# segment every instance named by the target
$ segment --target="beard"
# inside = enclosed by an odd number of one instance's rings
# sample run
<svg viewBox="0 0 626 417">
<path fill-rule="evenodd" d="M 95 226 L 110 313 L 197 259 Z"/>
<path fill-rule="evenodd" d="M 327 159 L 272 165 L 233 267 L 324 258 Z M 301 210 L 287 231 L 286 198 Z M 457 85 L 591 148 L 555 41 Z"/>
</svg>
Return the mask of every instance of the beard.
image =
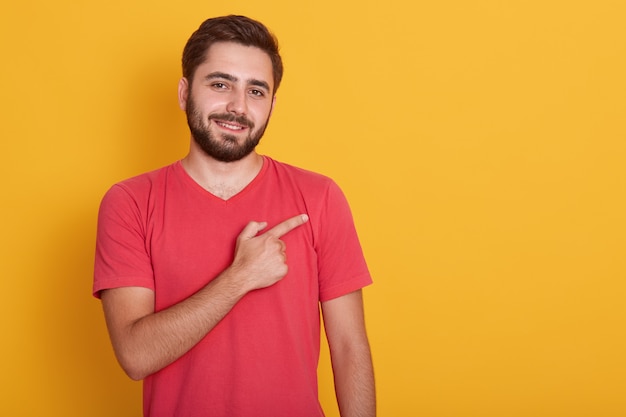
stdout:
<svg viewBox="0 0 626 417">
<path fill-rule="evenodd" d="M 194 140 L 207 155 L 221 162 L 234 162 L 240 160 L 254 151 L 265 131 L 269 120 L 269 114 L 265 123 L 255 130 L 255 124 L 243 115 L 235 115 L 231 113 L 215 114 L 210 115 L 205 119 L 197 108 L 191 96 L 187 99 L 186 109 L 186 113 L 188 125 L 192 136 Z M 249 132 L 243 143 L 239 144 L 236 136 L 227 134 L 217 134 L 209 130 L 208 122 L 215 119 L 226 122 L 234 122 L 248 128 Z"/>
</svg>

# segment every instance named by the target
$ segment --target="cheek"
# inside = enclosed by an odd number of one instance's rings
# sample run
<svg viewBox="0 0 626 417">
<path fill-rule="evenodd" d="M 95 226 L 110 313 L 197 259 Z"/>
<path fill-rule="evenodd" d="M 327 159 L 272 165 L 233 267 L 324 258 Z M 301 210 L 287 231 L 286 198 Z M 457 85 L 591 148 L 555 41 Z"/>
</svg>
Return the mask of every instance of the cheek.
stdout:
<svg viewBox="0 0 626 417">
<path fill-rule="evenodd" d="M 271 114 L 271 106 L 263 105 L 265 106 L 259 106 L 259 107 L 255 109 L 254 116 L 257 122 L 257 124 L 265 123 L 268 119 Z"/>
<path fill-rule="evenodd" d="M 212 92 L 206 89 L 202 90 L 194 91 L 193 99 L 196 109 L 200 110 L 203 113 L 216 112 L 221 108 L 223 109 L 226 103 L 224 102 L 226 101 L 224 96 L 220 94 Z"/>
</svg>

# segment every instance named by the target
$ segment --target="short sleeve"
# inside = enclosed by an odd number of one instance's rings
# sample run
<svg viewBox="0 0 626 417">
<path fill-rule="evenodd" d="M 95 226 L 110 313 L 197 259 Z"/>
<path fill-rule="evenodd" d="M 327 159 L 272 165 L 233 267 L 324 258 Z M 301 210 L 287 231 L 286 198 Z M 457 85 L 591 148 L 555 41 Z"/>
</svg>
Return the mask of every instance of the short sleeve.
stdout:
<svg viewBox="0 0 626 417">
<path fill-rule="evenodd" d="M 325 202 L 322 207 L 321 220 L 319 227 L 319 239 L 317 243 L 319 279 L 319 287 L 320 301 L 327 301 L 360 289 L 372 283 L 372 281 L 357 234 L 350 208 L 344 194 L 334 182 L 330 181 L 329 185 L 326 191 Z"/>
<path fill-rule="evenodd" d="M 99 297 L 102 290 L 121 287 L 138 286 L 154 289 L 154 280 L 148 245 L 146 243 L 146 214 L 144 206 L 128 189 L 119 184 L 112 187 L 103 197 L 98 214 L 98 220 L 94 272 L 93 295 Z"/>
</svg>

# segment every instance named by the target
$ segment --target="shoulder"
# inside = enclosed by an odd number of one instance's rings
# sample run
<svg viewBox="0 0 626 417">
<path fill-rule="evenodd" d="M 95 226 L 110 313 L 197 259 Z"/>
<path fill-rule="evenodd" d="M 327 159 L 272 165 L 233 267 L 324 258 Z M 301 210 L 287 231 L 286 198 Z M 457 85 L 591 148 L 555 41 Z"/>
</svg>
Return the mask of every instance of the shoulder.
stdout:
<svg viewBox="0 0 626 417">
<path fill-rule="evenodd" d="M 145 197 L 149 195 L 153 190 L 158 189 L 164 186 L 168 177 L 175 173 L 180 162 L 176 162 L 167 166 L 131 177 L 116 183 L 109 189 L 105 195 L 105 199 L 113 196 L 118 197 L 127 196 L 134 199 Z"/>
<path fill-rule="evenodd" d="M 175 175 L 179 162 L 167 166 L 131 177 L 116 183 L 110 187 L 101 200 L 100 210 L 105 212 L 132 211 L 144 212 L 158 194 L 163 194 L 168 182 L 168 177 Z"/>
<path fill-rule="evenodd" d="M 289 180 L 299 186 L 299 188 L 309 189 L 313 191 L 323 191 L 336 186 L 335 181 L 328 176 L 312 171 L 298 167 L 282 162 L 274 160 L 268 157 L 265 157 L 269 164 L 269 168 L 280 178 L 284 180 Z"/>
<path fill-rule="evenodd" d="M 349 212 L 349 204 L 342 190 L 336 182 L 331 178 L 325 175 L 284 163 L 275 161 L 270 159 L 270 169 L 275 172 L 275 186 L 279 188 L 282 193 L 290 193 L 302 199 L 306 206 L 310 215 L 314 216 L 316 213 L 320 215 L 325 215 L 331 212 L 340 211 L 344 211 Z"/>
</svg>

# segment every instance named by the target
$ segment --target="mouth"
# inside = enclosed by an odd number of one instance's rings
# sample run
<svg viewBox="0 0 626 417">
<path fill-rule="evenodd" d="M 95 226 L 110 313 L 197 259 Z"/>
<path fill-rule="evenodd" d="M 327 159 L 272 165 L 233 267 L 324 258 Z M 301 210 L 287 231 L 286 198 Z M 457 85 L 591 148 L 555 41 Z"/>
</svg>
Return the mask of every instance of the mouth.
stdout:
<svg viewBox="0 0 626 417">
<path fill-rule="evenodd" d="M 213 121 L 216 125 L 222 129 L 226 130 L 233 133 L 241 132 L 246 130 L 252 128 L 252 123 L 246 118 L 242 116 L 236 116 L 224 114 L 220 115 L 217 114 L 209 116 L 209 120 Z"/>
<path fill-rule="evenodd" d="M 225 129 L 227 129 L 231 131 L 242 131 L 246 129 L 248 127 L 228 122 L 220 121 L 216 120 L 215 123 L 219 126 Z"/>
</svg>

